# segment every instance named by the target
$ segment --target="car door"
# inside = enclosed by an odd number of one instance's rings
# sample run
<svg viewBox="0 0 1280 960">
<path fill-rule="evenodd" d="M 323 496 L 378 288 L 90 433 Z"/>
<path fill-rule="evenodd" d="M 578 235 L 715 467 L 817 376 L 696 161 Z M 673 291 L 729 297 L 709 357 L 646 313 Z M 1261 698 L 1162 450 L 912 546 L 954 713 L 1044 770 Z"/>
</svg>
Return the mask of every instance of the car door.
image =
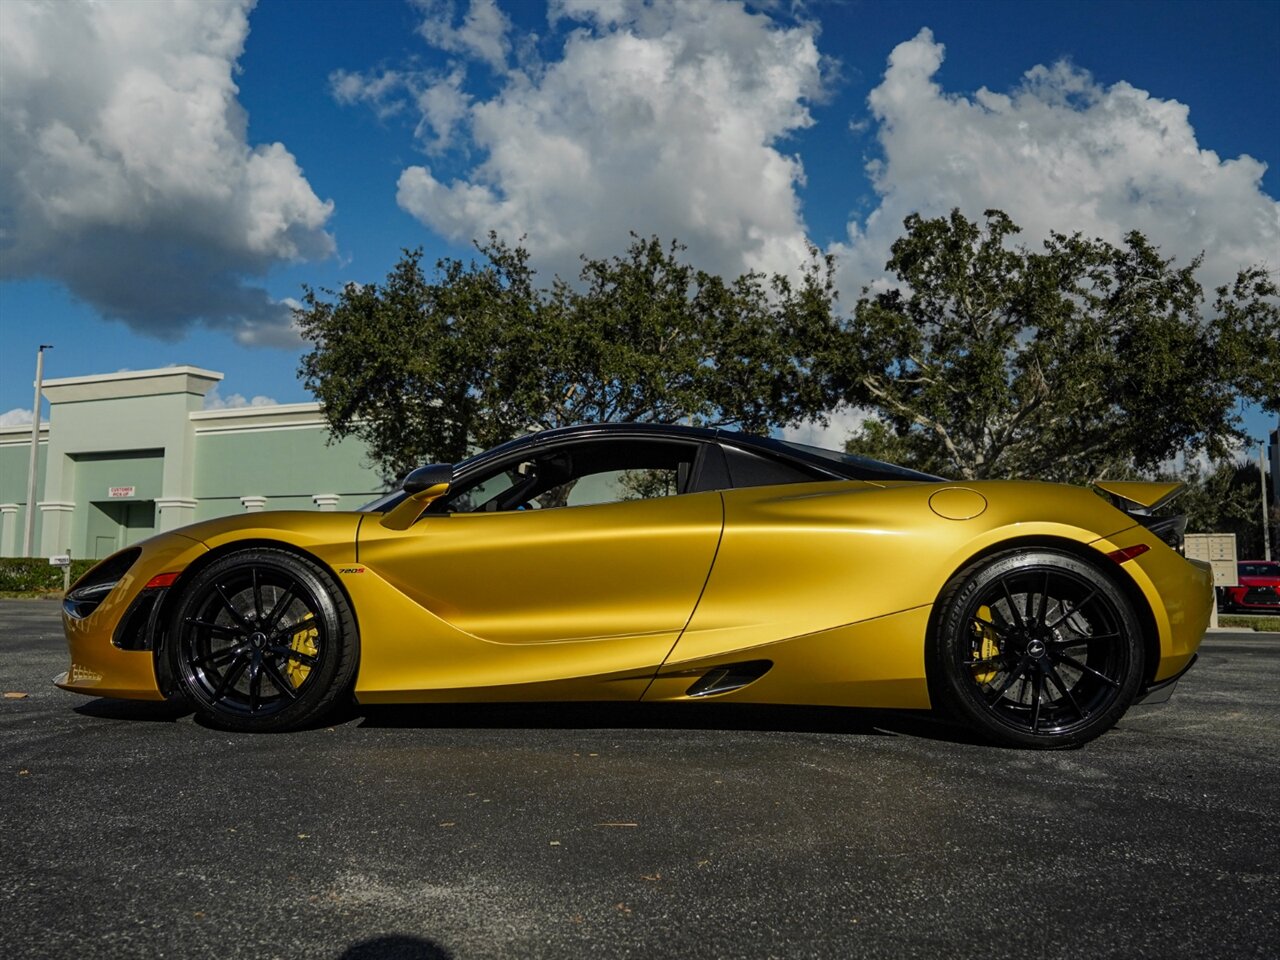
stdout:
<svg viewBox="0 0 1280 960">
<path fill-rule="evenodd" d="M 411 601 L 421 613 L 392 641 L 408 670 L 422 675 L 419 686 L 464 689 L 509 687 L 513 696 L 609 696 L 598 688 L 604 683 L 620 697 L 639 697 L 645 684 L 675 643 L 692 614 L 711 567 L 723 525 L 723 507 L 719 491 L 666 495 L 661 487 L 634 481 L 645 452 L 639 448 L 634 458 L 598 460 L 611 470 L 578 470 L 566 495 L 562 485 L 542 493 L 541 500 L 564 505 L 543 508 L 534 498 L 511 509 L 484 509 L 496 502 L 492 478 L 459 493 L 468 510 L 426 515 L 405 531 L 388 530 L 372 520 L 361 525 L 359 563 Z M 618 475 L 626 475 L 635 496 L 615 500 Z M 518 478 L 515 464 L 497 476 Z"/>
</svg>

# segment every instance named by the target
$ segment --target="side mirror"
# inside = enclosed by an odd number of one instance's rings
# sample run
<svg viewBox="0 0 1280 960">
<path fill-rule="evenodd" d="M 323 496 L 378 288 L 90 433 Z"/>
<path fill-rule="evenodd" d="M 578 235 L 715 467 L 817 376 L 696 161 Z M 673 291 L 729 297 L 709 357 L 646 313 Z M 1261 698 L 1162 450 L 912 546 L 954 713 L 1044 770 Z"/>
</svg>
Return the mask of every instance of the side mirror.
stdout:
<svg viewBox="0 0 1280 960">
<path fill-rule="evenodd" d="M 414 469 L 407 475 L 402 485 L 404 490 L 412 496 L 420 493 L 431 487 L 441 484 L 449 485 L 453 477 L 453 464 L 431 464 Z"/>
<path fill-rule="evenodd" d="M 415 469 L 404 479 L 403 488 L 408 496 L 383 516 L 379 523 L 384 527 L 395 530 L 406 530 L 414 523 L 429 504 L 448 493 L 453 478 L 453 464 L 432 464 Z"/>
</svg>

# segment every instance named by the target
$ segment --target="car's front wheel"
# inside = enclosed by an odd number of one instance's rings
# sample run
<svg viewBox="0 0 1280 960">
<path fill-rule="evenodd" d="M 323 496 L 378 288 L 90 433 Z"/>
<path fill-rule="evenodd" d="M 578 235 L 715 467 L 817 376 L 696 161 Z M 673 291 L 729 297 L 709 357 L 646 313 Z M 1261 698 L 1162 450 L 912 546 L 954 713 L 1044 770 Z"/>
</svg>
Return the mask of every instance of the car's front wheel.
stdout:
<svg viewBox="0 0 1280 960">
<path fill-rule="evenodd" d="M 1076 556 L 1055 550 L 1041 549 L 996 555 L 961 572 L 944 588 L 930 644 L 932 687 L 946 708 L 990 739 L 1009 745 L 1038 748 L 1059 748 L 1081 745 L 1113 726 L 1134 699 L 1143 675 L 1144 650 L 1139 623 L 1131 604 L 1111 578 Z"/>
<path fill-rule="evenodd" d="M 169 668 L 186 698 L 206 720 L 223 728 L 251 731 L 283 731 L 314 723 L 330 710 L 339 696 L 348 689 L 356 669 L 358 647 L 355 621 L 348 603 L 326 570 L 309 559 L 276 548 L 254 548 L 227 554 L 200 571 L 182 592 L 168 638 Z"/>
</svg>

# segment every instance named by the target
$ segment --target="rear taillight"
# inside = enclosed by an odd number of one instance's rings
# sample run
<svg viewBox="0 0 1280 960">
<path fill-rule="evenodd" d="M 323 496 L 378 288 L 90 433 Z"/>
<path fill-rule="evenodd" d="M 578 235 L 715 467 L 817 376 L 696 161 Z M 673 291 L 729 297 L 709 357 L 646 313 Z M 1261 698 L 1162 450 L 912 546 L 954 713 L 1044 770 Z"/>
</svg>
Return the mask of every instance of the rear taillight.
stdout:
<svg viewBox="0 0 1280 960">
<path fill-rule="evenodd" d="M 1115 550 L 1105 554 L 1116 563 L 1121 564 L 1133 559 L 1149 551 L 1150 547 L 1146 544 L 1137 544 L 1132 546 Z"/>
</svg>

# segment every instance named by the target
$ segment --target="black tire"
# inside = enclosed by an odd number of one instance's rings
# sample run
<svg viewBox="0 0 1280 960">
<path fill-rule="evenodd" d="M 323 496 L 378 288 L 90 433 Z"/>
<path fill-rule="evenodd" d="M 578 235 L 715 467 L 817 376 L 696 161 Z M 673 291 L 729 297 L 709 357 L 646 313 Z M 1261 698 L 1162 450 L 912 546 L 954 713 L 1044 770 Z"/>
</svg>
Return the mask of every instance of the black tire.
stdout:
<svg viewBox="0 0 1280 960">
<path fill-rule="evenodd" d="M 352 683 L 358 660 L 357 628 L 349 604 L 326 570 L 310 560 L 280 549 L 252 548 L 219 557 L 185 586 L 178 602 L 167 645 L 170 669 L 183 696 L 206 721 L 225 729 L 261 732 L 287 731 L 313 724 L 323 717 Z"/>
<path fill-rule="evenodd" d="M 929 648 L 931 688 L 941 706 L 991 740 L 1004 745 L 1045 749 L 1074 747 L 1086 743 L 1113 726 L 1133 702 L 1144 672 L 1144 649 L 1140 624 L 1129 600 L 1110 577 L 1076 556 L 1049 548 L 1006 552 L 986 559 L 960 572 L 941 593 Z"/>
</svg>

